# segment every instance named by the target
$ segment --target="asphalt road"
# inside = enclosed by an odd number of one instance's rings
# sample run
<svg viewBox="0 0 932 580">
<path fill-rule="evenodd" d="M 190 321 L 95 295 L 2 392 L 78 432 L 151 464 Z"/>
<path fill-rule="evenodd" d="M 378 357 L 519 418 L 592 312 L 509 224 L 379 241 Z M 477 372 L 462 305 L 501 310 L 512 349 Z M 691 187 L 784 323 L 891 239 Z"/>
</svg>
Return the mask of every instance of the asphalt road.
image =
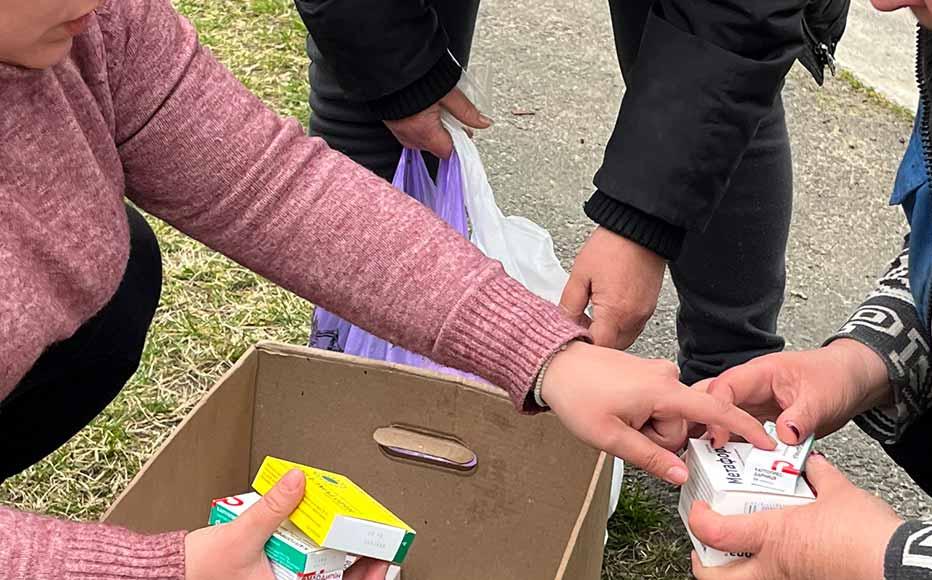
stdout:
<svg viewBox="0 0 932 580">
<path fill-rule="evenodd" d="M 860 80 L 894 102 L 912 111 L 916 110 L 918 100 L 913 62 L 916 46 L 915 37 L 916 25 L 915 18 L 907 11 L 903 10 L 892 13 L 881 13 L 872 7 L 869 0 L 852 0 L 846 32 L 837 52 L 839 64 L 851 72 Z"/>
</svg>

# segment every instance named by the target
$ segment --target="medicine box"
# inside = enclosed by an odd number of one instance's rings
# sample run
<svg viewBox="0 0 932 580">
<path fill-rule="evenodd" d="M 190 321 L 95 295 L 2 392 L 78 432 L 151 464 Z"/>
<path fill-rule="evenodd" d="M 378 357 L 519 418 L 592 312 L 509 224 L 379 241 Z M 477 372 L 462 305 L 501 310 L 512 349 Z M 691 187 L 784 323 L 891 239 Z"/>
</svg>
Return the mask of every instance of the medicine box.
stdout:
<svg viewBox="0 0 932 580">
<path fill-rule="evenodd" d="M 714 449 L 710 441 L 702 439 L 690 439 L 684 458 L 689 470 L 689 478 L 681 490 L 678 510 L 701 561 L 704 567 L 720 566 L 744 557 L 750 557 L 752 554 L 726 553 L 704 545 L 689 531 L 688 516 L 694 502 L 698 500 L 707 502 L 714 511 L 723 515 L 747 514 L 793 506 L 807 505 L 816 499 L 804 477 L 796 477 L 794 488 L 785 492 L 754 485 L 746 472 L 748 468 L 747 461 L 754 447 L 747 443 L 728 443 L 722 448 Z"/>
<path fill-rule="evenodd" d="M 321 547 L 315 544 L 287 520 L 279 528 L 266 544 L 265 551 L 270 561 L 276 580 L 341 580 L 347 556 L 345 552 Z M 253 492 L 212 501 L 209 525 L 225 524 L 233 521 L 262 498 L 258 493 Z"/>
<path fill-rule="evenodd" d="M 299 469 L 306 474 L 306 492 L 305 497 L 290 518 L 292 523 L 318 545 L 353 554 L 391 562 L 398 565 L 402 564 L 415 538 L 414 530 L 348 478 L 342 475 L 267 456 L 261 466 L 252 486 L 261 494 L 267 493 L 288 470 Z"/>
</svg>

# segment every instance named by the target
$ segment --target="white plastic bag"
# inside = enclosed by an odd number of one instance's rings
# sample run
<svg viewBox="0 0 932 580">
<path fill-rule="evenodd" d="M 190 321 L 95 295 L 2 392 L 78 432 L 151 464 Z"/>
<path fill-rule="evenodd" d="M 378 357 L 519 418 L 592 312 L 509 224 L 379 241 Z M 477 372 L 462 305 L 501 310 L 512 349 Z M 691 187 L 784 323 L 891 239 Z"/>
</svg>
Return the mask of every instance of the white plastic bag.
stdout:
<svg viewBox="0 0 932 580">
<path fill-rule="evenodd" d="M 471 240 L 485 255 L 502 263 L 506 272 L 532 292 L 558 305 L 569 276 L 560 263 L 555 253 L 552 238 L 544 228 L 525 218 L 517 216 L 505 216 L 497 205 L 477 148 L 457 120 L 444 113 L 443 124 L 452 137 L 463 175 L 463 190 L 467 213 L 471 227 Z M 622 460 L 614 458 L 608 518 L 613 515 L 618 506 L 624 471 L 624 464 Z"/>
<path fill-rule="evenodd" d="M 466 134 L 461 125 L 451 117 L 445 116 L 444 124 L 452 137 L 463 175 L 463 185 L 466 207 L 471 226 L 471 241 L 487 256 L 501 262 L 506 272 L 538 296 L 557 304 L 569 277 L 555 255 L 552 238 L 545 229 L 525 218 L 517 216 L 505 216 L 497 206 L 476 146 Z"/>
</svg>

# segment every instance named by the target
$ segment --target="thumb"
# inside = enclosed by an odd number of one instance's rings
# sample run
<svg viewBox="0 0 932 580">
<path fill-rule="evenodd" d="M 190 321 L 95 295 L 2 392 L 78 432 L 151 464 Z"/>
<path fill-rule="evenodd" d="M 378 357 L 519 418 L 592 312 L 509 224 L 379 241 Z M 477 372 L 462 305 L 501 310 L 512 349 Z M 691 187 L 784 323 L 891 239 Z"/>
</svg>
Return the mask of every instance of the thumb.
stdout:
<svg viewBox="0 0 932 580">
<path fill-rule="evenodd" d="M 344 573 L 343 580 L 384 580 L 388 572 L 390 564 L 386 562 L 369 559 L 360 559 Z"/>
<path fill-rule="evenodd" d="M 299 505 L 305 494 L 305 477 L 303 472 L 295 469 L 290 471 L 257 503 L 230 524 L 239 536 L 239 541 L 245 550 L 256 550 L 261 551 L 268 540 L 277 529 Z"/>
<path fill-rule="evenodd" d="M 441 100 L 441 106 L 445 109 L 459 121 L 469 127 L 480 129 L 486 129 L 492 125 L 492 121 L 480 112 L 461 90 L 455 88 Z"/>
<path fill-rule="evenodd" d="M 630 344 L 622 344 L 622 330 L 615 316 L 607 309 L 596 305 L 593 310 L 593 319 L 590 330 L 595 345 L 615 349 L 626 349 Z"/>
<path fill-rule="evenodd" d="M 777 434 L 780 440 L 790 445 L 798 445 L 815 432 L 819 423 L 816 413 L 813 413 L 807 398 L 799 397 L 786 409 L 780 414 L 776 421 L 777 427 Z"/>
<path fill-rule="evenodd" d="M 827 461 L 825 457 L 816 452 L 810 455 L 805 464 L 805 470 L 806 478 L 818 496 L 827 493 L 831 493 L 832 490 L 851 485 L 847 478 L 840 471 Z"/>
<path fill-rule="evenodd" d="M 588 317 L 584 312 L 589 303 L 590 297 L 590 285 L 589 281 L 585 276 L 575 273 L 571 273 L 570 277 L 563 291 L 560 302 L 560 307 L 565 317 L 577 323 L 587 326 L 589 325 Z"/>
<path fill-rule="evenodd" d="M 767 524 L 772 515 L 765 512 L 759 512 L 755 514 L 723 516 L 712 510 L 705 501 L 695 501 L 691 507 L 688 516 L 688 525 L 690 530 L 703 544 L 724 552 L 745 552 L 756 553 L 760 551 L 766 543 L 767 535 Z"/>
</svg>

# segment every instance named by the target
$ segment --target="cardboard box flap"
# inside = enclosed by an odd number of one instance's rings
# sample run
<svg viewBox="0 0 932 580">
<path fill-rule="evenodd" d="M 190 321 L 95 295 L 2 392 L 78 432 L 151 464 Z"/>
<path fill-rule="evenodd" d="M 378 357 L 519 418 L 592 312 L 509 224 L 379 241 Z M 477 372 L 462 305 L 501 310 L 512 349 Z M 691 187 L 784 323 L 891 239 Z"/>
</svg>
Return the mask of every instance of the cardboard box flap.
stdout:
<svg viewBox="0 0 932 580">
<path fill-rule="evenodd" d="M 142 532 L 159 532 L 178 529 L 195 529 L 206 524 L 212 500 L 237 494 L 248 490 L 252 475 L 248 461 L 252 443 L 252 424 L 254 412 L 255 380 L 259 356 L 255 348 L 248 351 L 208 392 L 144 466 L 103 517 L 107 523 L 129 527 Z"/>
</svg>

